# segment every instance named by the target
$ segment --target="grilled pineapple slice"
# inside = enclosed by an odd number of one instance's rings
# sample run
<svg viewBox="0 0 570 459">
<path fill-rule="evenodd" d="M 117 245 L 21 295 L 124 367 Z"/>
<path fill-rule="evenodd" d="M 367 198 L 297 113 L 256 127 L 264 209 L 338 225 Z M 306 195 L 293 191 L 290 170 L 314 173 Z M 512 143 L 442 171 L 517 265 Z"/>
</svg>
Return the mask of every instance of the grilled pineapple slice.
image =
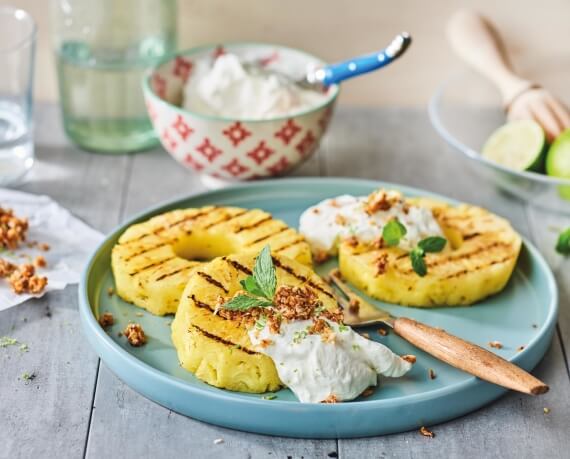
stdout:
<svg viewBox="0 0 570 459">
<path fill-rule="evenodd" d="M 342 275 L 353 284 L 373 297 L 387 302 L 410 306 L 427 307 L 445 305 L 469 305 L 504 289 L 514 269 L 521 247 L 521 239 L 506 220 L 478 207 L 467 205 L 452 206 L 430 199 L 410 199 L 410 203 L 431 208 L 433 213 L 449 242 L 447 249 L 440 253 L 426 254 L 427 275 L 420 277 L 413 271 L 408 254 L 399 248 L 374 249 L 360 244 L 354 247 L 347 240 L 339 246 L 339 265 Z"/>
<path fill-rule="evenodd" d="M 268 243 L 274 253 L 288 256 L 306 265 L 311 265 L 310 249 L 303 237 L 280 220 L 273 219 L 271 215 L 261 210 L 252 210 L 230 207 L 204 207 L 171 211 L 130 227 L 122 234 L 112 251 L 112 265 L 117 293 L 121 298 L 157 315 L 162 315 L 176 312 L 179 300 L 193 268 L 200 265 L 202 260 L 247 250 L 258 251 Z"/>
<path fill-rule="evenodd" d="M 239 281 L 251 274 L 257 253 L 256 251 L 218 258 L 193 270 L 188 283 L 183 293 L 172 327 L 172 340 L 177 351 L 181 366 L 208 384 L 233 391 L 257 393 L 276 390 L 283 385 L 279 378 L 272 359 L 253 350 L 246 328 L 236 321 L 224 318 L 213 312 L 219 296 L 229 298 L 242 288 Z M 317 294 L 324 307 L 331 310 L 337 309 L 337 304 L 328 285 L 308 267 L 291 259 L 273 254 L 277 277 L 277 286 L 285 285 L 296 286 L 306 284 Z"/>
</svg>

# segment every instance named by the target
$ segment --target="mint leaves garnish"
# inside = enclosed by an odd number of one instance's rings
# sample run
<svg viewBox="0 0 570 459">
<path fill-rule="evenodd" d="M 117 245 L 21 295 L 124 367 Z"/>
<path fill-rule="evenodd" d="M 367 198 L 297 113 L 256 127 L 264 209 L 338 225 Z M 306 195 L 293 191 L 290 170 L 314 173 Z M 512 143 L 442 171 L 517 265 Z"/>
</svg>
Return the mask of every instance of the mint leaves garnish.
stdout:
<svg viewBox="0 0 570 459">
<path fill-rule="evenodd" d="M 570 255 L 570 227 L 560 233 L 555 249 L 559 254 L 567 256 Z"/>
<path fill-rule="evenodd" d="M 425 276 L 427 273 L 427 266 L 425 260 L 426 253 L 436 253 L 442 251 L 447 243 L 445 238 L 438 236 L 433 236 L 422 239 L 410 253 L 410 257 L 413 270 L 421 277 Z"/>
<path fill-rule="evenodd" d="M 222 305 L 223 308 L 230 310 L 239 311 L 243 311 L 248 310 L 255 307 L 267 307 L 272 306 L 272 302 L 265 299 L 259 297 L 255 297 L 247 295 L 239 295 L 234 297 Z"/>
<path fill-rule="evenodd" d="M 397 219 L 392 219 L 385 224 L 382 231 L 382 238 L 388 246 L 393 247 L 399 245 L 401 239 L 407 234 L 407 230 L 405 226 Z"/>
<path fill-rule="evenodd" d="M 266 245 L 257 257 L 255 263 L 253 270 L 253 274 L 240 282 L 247 294 L 237 295 L 222 305 L 223 308 L 236 311 L 245 311 L 255 307 L 263 308 L 272 306 L 277 284 L 276 271 L 272 259 L 269 245 Z"/>
<path fill-rule="evenodd" d="M 434 253 L 441 252 L 445 246 L 447 242 L 445 238 L 437 236 L 432 236 L 421 240 L 418 244 L 418 248 L 422 250 L 423 252 L 428 253 Z"/>
</svg>

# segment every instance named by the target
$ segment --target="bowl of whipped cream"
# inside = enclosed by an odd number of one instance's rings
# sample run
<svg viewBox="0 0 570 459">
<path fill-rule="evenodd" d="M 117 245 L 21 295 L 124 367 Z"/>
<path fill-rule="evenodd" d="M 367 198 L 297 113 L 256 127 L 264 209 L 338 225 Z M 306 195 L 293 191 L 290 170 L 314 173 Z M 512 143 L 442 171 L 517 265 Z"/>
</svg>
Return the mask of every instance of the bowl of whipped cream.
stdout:
<svg viewBox="0 0 570 459">
<path fill-rule="evenodd" d="M 214 186 L 229 181 L 238 181 L 282 175 L 308 158 L 316 149 L 328 126 L 339 90 L 336 84 L 320 90 L 308 89 L 294 83 L 310 70 L 325 65 L 322 60 L 302 51 L 278 45 L 249 43 L 235 43 L 200 47 L 181 52 L 158 64 L 144 77 L 143 87 L 148 113 L 164 148 L 181 164 L 199 173 L 207 184 Z"/>
</svg>

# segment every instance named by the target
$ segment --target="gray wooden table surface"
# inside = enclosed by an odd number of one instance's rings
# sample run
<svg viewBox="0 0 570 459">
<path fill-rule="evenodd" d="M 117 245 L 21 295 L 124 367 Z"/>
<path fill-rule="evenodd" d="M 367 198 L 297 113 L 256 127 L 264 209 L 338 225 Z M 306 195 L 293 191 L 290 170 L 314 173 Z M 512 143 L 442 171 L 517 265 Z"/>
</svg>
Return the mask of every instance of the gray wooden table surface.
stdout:
<svg viewBox="0 0 570 459">
<path fill-rule="evenodd" d="M 555 227 L 569 226 L 570 221 L 532 208 L 500 192 L 473 175 L 463 159 L 446 147 L 433 131 L 423 109 L 362 109 L 340 108 L 318 153 L 299 169 L 295 175 L 361 177 L 390 181 L 422 188 L 486 207 L 510 219 L 518 230 L 537 244 L 556 273 L 561 296 L 558 328 L 550 349 L 534 373 L 552 386 L 549 394 L 535 398 L 512 393 L 470 415 L 433 427 L 436 437 L 431 440 L 415 432 L 365 439 L 339 440 L 301 440 L 257 435 L 215 427 L 181 416 L 142 397 L 117 379 L 98 358 L 81 335 L 77 308 L 76 285 L 0 313 L 0 336 L 8 335 L 28 344 L 29 352 L 23 353 L 14 347 L 0 349 L 0 458 L 144 458 L 148 457 L 211 458 L 372 458 L 376 457 L 479 458 L 570 457 L 570 382 L 567 351 L 570 347 L 570 262 L 554 254 Z M 51 105 L 37 107 L 37 164 L 21 190 L 49 195 L 97 229 L 106 232 L 135 213 L 158 202 L 202 190 L 201 183 L 167 156 L 161 149 L 137 155 L 113 157 L 83 153 L 68 142 L 63 135 L 57 109 Z M 24 372 L 35 373 L 36 378 L 28 383 L 20 378 Z M 543 407 L 552 409 L 544 415 Z"/>
</svg>

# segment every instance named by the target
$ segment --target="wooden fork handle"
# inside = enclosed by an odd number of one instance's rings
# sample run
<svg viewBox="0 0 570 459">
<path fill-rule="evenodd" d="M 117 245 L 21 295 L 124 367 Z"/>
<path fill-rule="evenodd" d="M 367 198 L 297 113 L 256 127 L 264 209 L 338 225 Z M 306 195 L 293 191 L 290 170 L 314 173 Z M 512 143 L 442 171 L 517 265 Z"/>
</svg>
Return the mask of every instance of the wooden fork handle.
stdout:
<svg viewBox="0 0 570 459">
<path fill-rule="evenodd" d="M 447 25 L 447 37 L 458 56 L 494 83 L 502 93 L 504 104 L 508 105 L 516 95 L 530 88 L 533 83 L 516 75 L 509 60 L 506 48 L 496 28 L 489 19 L 473 11 L 467 10 L 459 10 L 450 19 Z"/>
<path fill-rule="evenodd" d="M 548 386 L 527 372 L 493 353 L 450 334 L 440 329 L 429 326 L 408 318 L 397 318 L 394 322 L 394 331 L 400 336 L 424 351 L 445 362 L 455 367 L 489 382 L 514 390 L 531 395 L 543 394 L 549 390 Z"/>
</svg>

